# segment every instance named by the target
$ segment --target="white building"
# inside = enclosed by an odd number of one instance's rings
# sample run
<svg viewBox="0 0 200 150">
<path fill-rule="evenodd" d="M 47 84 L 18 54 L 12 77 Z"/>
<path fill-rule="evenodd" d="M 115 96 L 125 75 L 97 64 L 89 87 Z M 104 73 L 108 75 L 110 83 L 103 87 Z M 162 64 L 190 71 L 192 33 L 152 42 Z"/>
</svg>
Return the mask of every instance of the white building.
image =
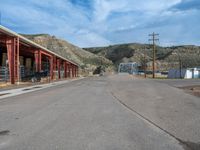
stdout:
<svg viewBox="0 0 200 150">
<path fill-rule="evenodd" d="M 189 68 L 185 69 L 181 69 L 181 72 L 180 69 L 170 69 L 168 74 L 168 78 L 175 79 L 173 78 L 178 78 L 191 79 L 195 79 L 200 78 L 200 68 Z"/>
</svg>

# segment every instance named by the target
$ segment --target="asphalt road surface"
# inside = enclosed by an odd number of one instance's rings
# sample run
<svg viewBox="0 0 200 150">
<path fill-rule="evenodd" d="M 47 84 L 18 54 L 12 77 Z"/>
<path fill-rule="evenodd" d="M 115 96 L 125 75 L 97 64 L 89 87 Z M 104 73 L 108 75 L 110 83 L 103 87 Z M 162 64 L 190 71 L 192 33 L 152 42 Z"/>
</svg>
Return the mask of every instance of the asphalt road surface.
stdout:
<svg viewBox="0 0 200 150">
<path fill-rule="evenodd" d="M 110 76 L 108 77 L 101 77 L 89 78 L 60 85 L 0 100 L 0 150 L 180 150 L 199 149 L 200 135 L 200 102 L 199 98 L 193 96 L 185 93 L 181 90 L 167 84 L 154 80 L 135 79 L 134 77 L 126 76 Z"/>
</svg>

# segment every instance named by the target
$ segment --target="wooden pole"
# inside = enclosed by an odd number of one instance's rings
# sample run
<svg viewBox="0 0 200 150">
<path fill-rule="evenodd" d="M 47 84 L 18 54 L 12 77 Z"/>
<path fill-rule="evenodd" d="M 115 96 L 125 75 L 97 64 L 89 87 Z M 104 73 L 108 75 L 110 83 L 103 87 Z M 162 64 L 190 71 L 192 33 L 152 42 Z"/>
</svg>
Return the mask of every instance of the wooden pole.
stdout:
<svg viewBox="0 0 200 150">
<path fill-rule="evenodd" d="M 152 37 L 153 38 L 149 39 L 149 41 L 153 41 L 153 57 L 152 66 L 152 70 L 153 78 L 155 78 L 155 69 L 156 55 L 156 46 L 155 41 L 158 41 L 160 39 L 156 39 L 156 36 L 160 35 L 153 32 L 154 33 L 148 35 Z"/>
</svg>

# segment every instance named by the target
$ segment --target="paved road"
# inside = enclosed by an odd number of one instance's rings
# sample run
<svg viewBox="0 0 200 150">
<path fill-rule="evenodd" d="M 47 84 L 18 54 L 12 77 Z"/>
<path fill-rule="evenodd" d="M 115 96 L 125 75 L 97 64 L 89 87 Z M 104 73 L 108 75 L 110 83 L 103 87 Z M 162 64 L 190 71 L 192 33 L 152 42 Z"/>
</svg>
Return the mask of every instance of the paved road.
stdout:
<svg viewBox="0 0 200 150">
<path fill-rule="evenodd" d="M 164 83 L 174 87 L 183 87 L 187 86 L 200 85 L 200 79 L 167 79 L 165 80 L 157 80 L 157 82 Z"/>
<path fill-rule="evenodd" d="M 108 77 L 90 78 L 72 82 L 61 85 L 48 88 L 0 100 L 0 150 L 180 150 L 187 149 L 179 138 L 171 132 L 171 122 L 177 122 L 174 120 L 162 123 L 163 120 L 157 120 L 158 114 L 160 109 L 165 106 L 168 100 L 161 96 L 165 96 L 169 95 L 163 91 L 159 96 L 156 88 L 168 88 L 171 95 L 178 96 L 183 95 L 191 101 L 188 109 L 195 109 L 190 111 L 177 121 L 178 123 L 182 118 L 191 120 L 190 115 L 194 115 L 191 123 L 191 131 L 185 130 L 190 124 L 183 125 L 183 130 L 177 130 L 177 136 L 180 131 L 180 139 L 184 135 L 194 141 L 188 141 L 197 143 L 200 134 L 199 129 L 199 98 L 184 94 L 180 89 L 177 94 L 174 88 L 162 83 L 131 78 L 128 76 L 121 77 L 117 76 Z M 148 105 L 144 105 L 145 98 L 149 99 Z M 154 101 L 154 98 L 160 101 L 158 106 Z M 173 102 L 169 101 L 171 107 L 176 106 Z M 166 114 L 166 119 L 170 120 L 172 116 L 171 117 Z M 180 101 L 180 108 L 184 105 Z M 149 89 L 152 83 L 154 87 Z M 161 125 L 166 123 L 166 127 Z M 198 123 L 195 127 L 193 123 Z M 164 117 L 165 113 L 160 115 Z M 197 105 L 193 105 L 194 101 Z M 184 111 L 183 107 L 180 111 Z M 182 129 L 182 125 L 178 128 Z M 197 113 L 195 116 L 193 113 Z"/>
<path fill-rule="evenodd" d="M 113 94 L 122 104 L 149 120 L 163 130 L 164 130 L 172 136 L 184 143 L 193 149 L 200 150 L 200 101 L 199 97 L 196 97 L 186 93 L 182 90 L 175 87 L 189 86 L 192 85 L 200 85 L 200 80 L 165 80 L 137 79 L 133 77 L 129 76 L 115 76 L 109 78 L 109 80 Z"/>
</svg>

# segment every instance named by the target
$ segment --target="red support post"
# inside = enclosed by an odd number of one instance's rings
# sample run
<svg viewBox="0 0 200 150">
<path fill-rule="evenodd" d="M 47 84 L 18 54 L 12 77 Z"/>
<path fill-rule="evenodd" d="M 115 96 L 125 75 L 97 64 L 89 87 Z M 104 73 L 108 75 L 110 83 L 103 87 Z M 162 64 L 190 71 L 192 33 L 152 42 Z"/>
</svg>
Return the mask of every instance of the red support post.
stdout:
<svg viewBox="0 0 200 150">
<path fill-rule="evenodd" d="M 71 63 L 71 76 L 73 79 L 74 74 L 73 65 Z"/>
<path fill-rule="evenodd" d="M 78 76 L 78 71 L 79 73 L 78 65 L 77 67 L 77 78 Z"/>
<path fill-rule="evenodd" d="M 74 66 L 75 76 L 76 77 L 77 77 L 77 73 L 76 66 Z"/>
<path fill-rule="evenodd" d="M 69 69 L 69 65 L 67 61 L 67 77 L 68 79 L 70 77 L 69 72 L 70 72 Z"/>
<path fill-rule="evenodd" d="M 57 59 L 57 64 L 58 76 L 59 80 L 61 78 L 60 69 L 60 59 Z"/>
<path fill-rule="evenodd" d="M 77 70 L 77 78 L 78 76 L 78 67 L 76 68 Z"/>
<path fill-rule="evenodd" d="M 74 64 L 74 77 L 76 77 L 76 66 Z"/>
<path fill-rule="evenodd" d="M 9 70 L 10 80 L 11 84 L 15 84 L 15 38 L 10 38 L 12 39 L 7 39 L 6 42 L 7 50 L 8 60 Z"/>
<path fill-rule="evenodd" d="M 66 63 L 66 77 L 69 78 L 69 66 L 67 62 Z"/>
<path fill-rule="evenodd" d="M 75 75 L 74 64 L 73 66 L 72 64 L 72 76 L 74 79 Z"/>
<path fill-rule="evenodd" d="M 19 85 L 20 79 L 20 65 L 19 52 L 19 37 L 17 37 L 17 64 L 16 68 L 17 72 L 17 79 Z"/>
<path fill-rule="evenodd" d="M 77 72 L 76 74 L 77 69 L 76 71 L 76 66 L 74 64 L 74 77 L 76 77 Z"/>
<path fill-rule="evenodd" d="M 42 57 L 41 59 L 41 54 L 40 50 L 36 50 L 38 51 L 35 51 L 34 56 L 35 54 L 35 62 L 36 68 L 36 72 L 40 72 L 41 70 L 41 64 L 42 60 L 41 62 Z"/>
<path fill-rule="evenodd" d="M 52 81 L 54 77 L 54 72 L 53 74 L 54 70 L 54 60 L 52 55 L 50 58 L 50 76 Z"/>
<path fill-rule="evenodd" d="M 68 77 L 71 78 L 71 68 L 70 64 L 67 65 L 68 71 Z"/>
<path fill-rule="evenodd" d="M 72 78 L 72 69 L 71 64 L 68 65 L 69 69 L 69 78 Z"/>
<path fill-rule="evenodd" d="M 73 70 L 73 79 L 75 76 L 75 72 L 74 65 L 72 66 Z"/>
<path fill-rule="evenodd" d="M 42 56 L 41 51 L 40 49 L 38 55 L 39 53 L 39 59 L 38 62 L 39 60 L 38 66 L 39 64 L 38 69 L 39 67 L 39 72 L 41 72 L 42 68 Z"/>
<path fill-rule="evenodd" d="M 39 64 L 38 66 L 39 61 L 38 63 L 39 58 L 38 60 L 39 55 L 37 50 L 36 52 L 35 50 L 34 54 L 35 62 L 35 71 L 38 72 L 39 68 L 38 69 Z"/>
<path fill-rule="evenodd" d="M 53 58 L 53 71 L 56 71 L 57 62 L 55 61 L 57 61 L 55 55 Z M 56 74 L 54 72 L 53 78 L 57 77 L 56 76 Z"/>
<path fill-rule="evenodd" d="M 76 66 L 74 66 L 74 73 L 75 71 L 74 77 L 76 77 L 76 76 L 77 72 L 76 74 L 77 69 L 76 71 Z"/>
<path fill-rule="evenodd" d="M 76 77 L 78 77 L 78 67 L 76 65 Z"/>
<path fill-rule="evenodd" d="M 61 74 L 62 71 L 63 73 L 63 67 L 64 69 L 63 64 L 63 62 L 60 58 L 60 78 L 64 78 L 63 77 Z"/>
<path fill-rule="evenodd" d="M 64 65 L 64 78 L 67 78 L 67 64 L 65 60 Z"/>
</svg>

